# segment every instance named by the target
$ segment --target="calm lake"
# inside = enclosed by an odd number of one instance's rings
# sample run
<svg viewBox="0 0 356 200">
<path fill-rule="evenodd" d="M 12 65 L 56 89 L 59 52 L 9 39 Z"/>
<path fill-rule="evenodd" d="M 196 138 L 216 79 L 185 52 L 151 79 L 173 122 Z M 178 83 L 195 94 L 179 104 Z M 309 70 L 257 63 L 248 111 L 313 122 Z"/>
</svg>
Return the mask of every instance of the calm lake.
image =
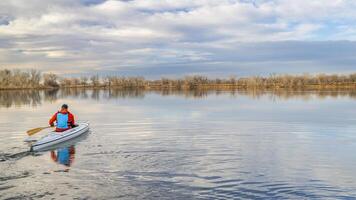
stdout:
<svg viewBox="0 0 356 200">
<path fill-rule="evenodd" d="M 65 199 L 241 199 L 356 199 L 356 91 L 203 91 L 181 92 L 163 91 L 155 92 L 111 90 L 72 90 L 50 91 L 0 91 L 0 199 L 14 198 Z M 47 125 L 49 119 L 63 103 L 67 103 L 71 112 L 75 115 L 77 121 L 90 121 L 90 132 L 51 151 L 29 153 L 29 144 L 23 141 L 27 138 L 26 130 Z M 62 160 L 58 155 L 64 151 L 69 153 L 70 157 Z M 33 137 L 37 139 L 46 134 L 44 130 Z"/>
</svg>

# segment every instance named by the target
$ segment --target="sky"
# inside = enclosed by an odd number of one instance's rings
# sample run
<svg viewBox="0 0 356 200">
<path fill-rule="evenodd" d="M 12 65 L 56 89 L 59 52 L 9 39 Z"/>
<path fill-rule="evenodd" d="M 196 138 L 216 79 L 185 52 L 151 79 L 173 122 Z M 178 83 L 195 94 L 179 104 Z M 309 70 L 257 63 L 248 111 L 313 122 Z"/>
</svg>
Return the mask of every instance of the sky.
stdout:
<svg viewBox="0 0 356 200">
<path fill-rule="evenodd" d="M 87 74 L 141 76 L 156 78 L 163 77 L 179 77 L 198 74 L 213 77 L 241 76 L 279 74 L 326 73 L 356 73 L 356 0 L 120 0 L 0 0 L 0 69 L 37 69 L 43 72 L 51 72 L 67 76 L 73 76 Z"/>
</svg>

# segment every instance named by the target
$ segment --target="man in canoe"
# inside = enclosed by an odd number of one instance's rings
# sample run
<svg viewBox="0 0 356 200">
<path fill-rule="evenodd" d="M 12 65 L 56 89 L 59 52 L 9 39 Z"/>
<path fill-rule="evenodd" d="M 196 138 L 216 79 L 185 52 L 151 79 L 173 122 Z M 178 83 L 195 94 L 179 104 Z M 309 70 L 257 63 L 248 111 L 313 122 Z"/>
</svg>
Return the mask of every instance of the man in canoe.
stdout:
<svg viewBox="0 0 356 200">
<path fill-rule="evenodd" d="M 63 104 L 61 108 L 61 110 L 54 114 L 50 120 L 49 119 L 49 123 L 53 128 L 55 120 L 57 123 L 55 131 L 58 132 L 62 132 L 67 130 L 73 127 L 75 127 L 74 115 L 68 111 L 68 106 L 67 104 Z"/>
</svg>

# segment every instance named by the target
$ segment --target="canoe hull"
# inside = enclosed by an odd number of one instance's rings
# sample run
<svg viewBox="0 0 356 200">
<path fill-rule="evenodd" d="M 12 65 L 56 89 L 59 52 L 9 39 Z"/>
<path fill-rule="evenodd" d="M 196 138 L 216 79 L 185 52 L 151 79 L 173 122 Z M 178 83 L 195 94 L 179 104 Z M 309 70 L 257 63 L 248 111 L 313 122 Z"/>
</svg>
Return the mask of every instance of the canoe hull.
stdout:
<svg viewBox="0 0 356 200">
<path fill-rule="evenodd" d="M 57 144 L 59 144 L 67 141 L 77 137 L 83 134 L 89 130 L 89 124 L 87 123 L 80 123 L 78 127 L 73 128 L 63 132 L 52 132 L 42 138 L 35 143 L 31 146 L 31 151 L 40 151 L 48 148 Z"/>
</svg>

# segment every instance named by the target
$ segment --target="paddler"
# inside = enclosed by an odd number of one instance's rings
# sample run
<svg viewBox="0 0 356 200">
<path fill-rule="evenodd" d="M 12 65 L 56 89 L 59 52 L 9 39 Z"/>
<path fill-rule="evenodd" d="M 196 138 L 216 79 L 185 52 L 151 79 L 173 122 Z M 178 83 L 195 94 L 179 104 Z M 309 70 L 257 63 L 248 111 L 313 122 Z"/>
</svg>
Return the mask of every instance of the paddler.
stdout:
<svg viewBox="0 0 356 200">
<path fill-rule="evenodd" d="M 54 127 L 54 123 L 55 121 L 57 122 L 55 131 L 58 132 L 62 132 L 71 128 L 75 126 L 74 115 L 68 111 L 68 106 L 67 104 L 63 104 L 60 111 L 56 112 L 49 121 L 50 126 Z"/>
</svg>

